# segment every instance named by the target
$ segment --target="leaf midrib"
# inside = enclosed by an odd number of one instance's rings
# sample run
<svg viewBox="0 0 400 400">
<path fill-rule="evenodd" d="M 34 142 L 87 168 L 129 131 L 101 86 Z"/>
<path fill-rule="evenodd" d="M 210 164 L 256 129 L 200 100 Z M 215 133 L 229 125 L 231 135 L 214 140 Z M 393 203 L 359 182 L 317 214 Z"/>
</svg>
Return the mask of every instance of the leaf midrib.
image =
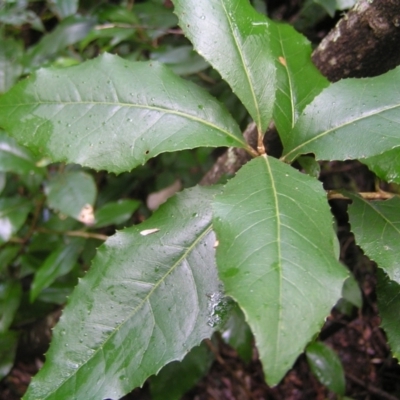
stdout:
<svg viewBox="0 0 400 400">
<path fill-rule="evenodd" d="M 243 146 L 244 144 L 246 147 L 246 143 L 236 136 L 222 128 L 208 121 L 186 113 L 165 108 L 156 106 L 144 105 L 129 103 L 103 102 L 82 101 L 72 102 L 61 102 L 41 101 L 31 103 L 25 103 L 9 105 L 2 106 L 0 103 L 0 108 L 3 107 L 17 107 L 45 105 L 62 105 L 66 106 L 77 105 L 108 106 L 118 106 L 123 107 L 138 108 L 147 109 L 164 113 L 174 115 L 195 121 L 215 129 L 232 138 Z"/>
<path fill-rule="evenodd" d="M 90 358 L 79 367 L 75 370 L 76 371 L 72 374 L 42 400 L 50 397 L 55 393 L 70 380 L 78 374 L 79 370 L 87 364 L 96 356 L 99 351 L 104 349 L 105 346 L 113 337 L 147 302 L 155 291 L 165 280 L 180 264 L 190 253 L 196 246 L 208 233 L 212 231 L 212 224 L 211 221 L 206 228 L 186 250 L 182 255 L 152 288 L 149 292 L 138 305 L 138 306 L 134 308 L 127 318 L 123 320 L 120 324 L 118 324 L 109 336 L 97 350 L 92 353 Z M 136 234 L 139 234 L 139 230 L 137 230 Z"/>
<path fill-rule="evenodd" d="M 352 119 L 340 125 L 335 126 L 323 132 L 304 142 L 291 150 L 287 154 L 282 157 L 284 160 L 291 161 L 294 159 L 290 158 L 290 154 L 298 152 L 298 150 L 315 141 L 323 137 L 336 130 L 341 129 L 353 123 L 361 121 L 375 116 L 386 111 L 393 110 L 400 107 L 400 104 L 395 104 L 397 105 L 382 108 L 361 116 L 357 118 Z M 295 157 L 299 154 L 295 154 L 294 157 Z"/>
<path fill-rule="evenodd" d="M 245 74 L 251 93 L 254 105 L 256 111 L 257 121 L 257 127 L 260 132 L 262 130 L 261 117 L 260 110 L 258 105 L 257 100 L 249 73 L 244 58 L 244 56 L 238 43 L 238 38 L 237 38 L 232 25 L 231 20 L 223 2 L 221 0 L 222 9 L 223 7 L 232 35 L 233 39 L 242 63 Z"/>
<path fill-rule="evenodd" d="M 281 330 L 282 316 L 282 306 L 281 308 L 282 300 L 282 284 L 283 280 L 282 273 L 282 262 L 281 239 L 281 220 L 280 216 L 278 194 L 275 183 L 273 172 L 269 163 L 268 156 L 265 156 L 265 160 L 268 171 L 268 175 L 270 178 L 275 206 L 276 214 L 275 212 L 276 220 L 276 226 L 277 232 L 276 237 L 276 241 L 278 249 L 278 259 L 279 269 L 278 267 L 279 275 L 279 299 L 278 303 L 279 309 L 279 314 L 277 326 L 277 335 L 276 350 L 274 354 L 274 361 L 270 364 L 275 366 L 276 362 L 276 355 L 281 353 L 279 352 L 280 345 L 280 338 L 279 331 Z"/>
</svg>

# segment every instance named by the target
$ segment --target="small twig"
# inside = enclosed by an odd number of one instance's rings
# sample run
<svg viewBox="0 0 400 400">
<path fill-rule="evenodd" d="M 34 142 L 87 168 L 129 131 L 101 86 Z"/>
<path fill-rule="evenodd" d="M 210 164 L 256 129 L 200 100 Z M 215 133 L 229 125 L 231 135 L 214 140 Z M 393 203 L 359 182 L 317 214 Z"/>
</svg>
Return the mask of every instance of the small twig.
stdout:
<svg viewBox="0 0 400 400">
<path fill-rule="evenodd" d="M 54 234 L 65 235 L 75 237 L 91 238 L 100 240 L 104 241 L 108 239 L 108 236 L 106 235 L 95 233 L 83 231 L 62 231 L 64 232 L 50 230 L 45 228 L 38 228 L 37 231 L 44 233 L 50 233 Z"/>
<path fill-rule="evenodd" d="M 352 375 L 353 374 L 346 373 L 346 377 L 358 385 L 363 387 L 368 390 L 368 391 L 385 399 L 390 400 L 398 400 L 398 398 L 393 396 L 382 390 L 368 383 L 363 382 L 362 380 Z"/>
<path fill-rule="evenodd" d="M 363 198 L 363 199 L 368 200 L 387 200 L 392 198 L 396 195 L 395 194 L 387 192 L 381 191 L 377 191 L 379 192 L 360 192 L 357 194 Z M 344 195 L 340 193 L 333 190 L 329 190 L 328 189 L 327 194 L 329 200 L 336 199 L 347 200 L 351 200 L 351 198 L 347 197 Z"/>
</svg>

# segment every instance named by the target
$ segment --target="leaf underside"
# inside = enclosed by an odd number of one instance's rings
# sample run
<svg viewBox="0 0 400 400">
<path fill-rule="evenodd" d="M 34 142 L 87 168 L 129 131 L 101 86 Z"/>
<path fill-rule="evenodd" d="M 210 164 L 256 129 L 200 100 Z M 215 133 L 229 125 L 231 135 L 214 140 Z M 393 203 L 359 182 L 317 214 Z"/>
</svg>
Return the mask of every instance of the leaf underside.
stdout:
<svg viewBox="0 0 400 400">
<path fill-rule="evenodd" d="M 53 334 L 53 340 L 43 368 L 33 380 L 24 399 L 28 400 L 85 399 L 90 400 L 117 399 L 143 383 L 151 375 L 156 373 L 166 364 L 174 360 L 181 360 L 190 349 L 212 335 L 215 328 L 209 325 L 209 298 L 221 290 L 214 258 L 215 236 L 211 228 L 210 202 L 214 195 L 219 192 L 218 188 L 194 188 L 177 195 L 160 208 L 151 218 L 139 226 L 126 229 L 109 238 L 104 245 L 100 247 L 90 270 L 75 289 Z"/>
<path fill-rule="evenodd" d="M 269 24 L 266 17 L 256 12 L 247 0 L 173 0 L 180 25 L 185 34 L 193 44 L 197 52 L 202 56 L 218 71 L 247 109 L 257 125 L 259 132 L 265 132 L 271 119 L 275 95 L 275 63 L 270 51 L 269 36 L 268 28 Z"/>
<path fill-rule="evenodd" d="M 109 54 L 105 54 L 78 66 L 62 69 L 51 68 L 40 70 L 30 78 L 17 85 L 0 99 L 0 126 L 22 143 L 40 154 L 48 156 L 54 161 L 65 161 L 117 173 L 130 170 L 160 153 L 204 146 L 230 146 L 245 147 L 240 128 L 222 105 L 201 88 L 176 76 L 166 67 L 156 62 L 130 62 Z"/>
<path fill-rule="evenodd" d="M 226 186 L 222 194 L 217 196 L 214 205 L 214 228 L 220 243 L 217 249 L 217 264 L 227 294 L 237 301 L 254 333 L 267 381 L 271 385 L 277 384 L 292 365 L 305 346 L 319 330 L 330 310 L 341 296 L 342 287 L 347 274 L 343 266 L 338 262 L 337 241 L 332 226 L 332 219 L 326 199 L 326 195 L 319 182 L 270 157 L 260 157 L 246 164 Z"/>
</svg>

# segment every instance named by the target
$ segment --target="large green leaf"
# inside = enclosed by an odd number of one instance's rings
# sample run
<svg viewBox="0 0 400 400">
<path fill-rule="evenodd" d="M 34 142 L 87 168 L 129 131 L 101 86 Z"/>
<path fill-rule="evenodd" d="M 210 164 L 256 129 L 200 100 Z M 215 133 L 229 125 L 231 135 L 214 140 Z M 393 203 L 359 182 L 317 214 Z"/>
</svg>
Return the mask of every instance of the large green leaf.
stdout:
<svg viewBox="0 0 400 400">
<path fill-rule="evenodd" d="M 254 10 L 247 0 L 173 0 L 175 11 L 180 21 L 180 26 L 192 43 L 197 52 L 205 58 L 214 68 L 218 70 L 223 78 L 229 85 L 245 106 L 256 123 L 260 132 L 265 132 L 272 116 L 275 93 L 275 67 L 273 58 L 270 51 L 269 34 L 269 23 L 265 17 Z"/>
<path fill-rule="evenodd" d="M 222 194 L 216 197 L 214 208 L 215 213 L 214 226 L 219 242 L 217 250 L 217 264 L 228 295 L 239 303 L 254 334 L 268 384 L 277 384 L 294 362 L 305 346 L 319 330 L 330 310 L 341 296 L 342 285 L 348 274 L 338 261 L 338 245 L 332 226 L 332 219 L 326 199 L 326 195 L 318 181 L 271 157 L 259 157 L 246 164 L 226 186 Z"/>
<path fill-rule="evenodd" d="M 400 261 L 399 257 L 400 241 L 400 198 L 396 197 L 385 201 L 369 201 L 351 194 L 352 202 L 348 209 L 349 216 L 352 230 L 355 236 L 357 244 L 362 248 L 366 255 L 377 263 L 388 274 L 390 279 L 395 281 L 400 284 Z"/>
<path fill-rule="evenodd" d="M 23 47 L 21 42 L 18 42 L 12 39 L 5 39 L 0 37 L 1 42 L 0 51 L 0 94 L 5 92 L 11 88 L 18 78 L 22 72 L 22 67 L 21 62 L 23 51 Z"/>
<path fill-rule="evenodd" d="M 347 79 L 332 84 L 316 97 L 299 118 L 285 147 L 285 158 L 289 161 L 294 160 L 299 154 L 314 153 L 318 160 L 333 160 L 362 159 L 381 154 L 400 146 L 399 114 L 400 104 L 400 67 L 399 67 L 381 76 L 361 79 Z"/>
<path fill-rule="evenodd" d="M 46 188 L 47 200 L 50 207 L 59 211 L 63 214 L 72 217 L 76 219 L 90 224 L 94 223 L 93 207 L 97 193 L 96 185 L 92 176 L 81 171 L 72 171 L 55 175 L 49 182 Z"/>
<path fill-rule="evenodd" d="M 271 50 L 275 57 L 277 72 L 277 89 L 274 110 L 274 120 L 284 146 L 288 142 L 288 138 L 299 115 L 304 109 L 322 89 L 329 85 L 328 80 L 320 73 L 311 60 L 311 44 L 304 36 L 297 32 L 292 26 L 275 22 L 270 22 L 271 44 Z"/>
<path fill-rule="evenodd" d="M 117 399 L 135 387 L 143 384 L 144 380 L 169 362 L 182 359 L 189 350 L 211 335 L 215 328 L 210 326 L 209 303 L 211 298 L 221 291 L 214 258 L 215 236 L 211 227 L 211 200 L 219 190 L 215 188 L 196 188 L 182 192 L 167 202 L 148 220 L 139 226 L 126 229 L 109 238 L 99 250 L 88 273 L 81 281 L 71 296 L 58 325 L 53 333 L 53 339 L 44 367 L 34 379 L 24 399 L 75 399 L 96 400 L 109 398 Z"/>
<path fill-rule="evenodd" d="M 399 283 L 392 281 L 383 271 L 378 269 L 377 274 L 378 282 L 377 287 L 378 307 L 381 320 L 381 325 L 387 336 L 393 355 L 400 361 L 400 320 L 399 316 L 400 302 L 400 287 Z"/>
<path fill-rule="evenodd" d="M 238 126 L 223 106 L 202 89 L 176 76 L 166 67 L 156 62 L 128 62 L 116 56 L 106 54 L 75 67 L 60 69 L 41 69 L 33 77 L 18 84 L 0 99 L 0 125 L 20 141 L 38 152 L 48 155 L 55 161 L 75 162 L 98 169 L 105 169 L 111 172 L 121 172 L 129 170 L 155 156 L 159 153 L 203 146 L 246 146 Z"/>
</svg>

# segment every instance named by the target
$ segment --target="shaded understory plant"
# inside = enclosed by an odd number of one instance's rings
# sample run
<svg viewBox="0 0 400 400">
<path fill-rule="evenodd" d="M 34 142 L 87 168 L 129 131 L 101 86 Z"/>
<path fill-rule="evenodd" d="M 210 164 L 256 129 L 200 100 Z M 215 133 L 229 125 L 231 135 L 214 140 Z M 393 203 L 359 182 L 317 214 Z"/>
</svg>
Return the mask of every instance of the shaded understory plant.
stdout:
<svg viewBox="0 0 400 400">
<path fill-rule="evenodd" d="M 199 343 L 219 331 L 229 338 L 235 324 L 252 330 L 268 385 L 277 385 L 304 349 L 315 372 L 324 359 L 332 369 L 337 360 L 325 346 L 313 342 L 332 307 L 343 297 L 344 287 L 357 286 L 346 268 L 338 262 L 338 244 L 326 193 L 318 179 L 318 160 L 359 160 L 384 181 L 400 184 L 399 92 L 400 68 L 370 79 L 346 79 L 330 85 L 310 61 L 310 42 L 288 25 L 277 23 L 256 12 L 246 0 L 173 0 L 180 27 L 201 56 L 217 70 L 243 104 L 253 120 L 259 137 L 256 150 L 245 142 L 238 124 L 222 104 L 199 86 L 175 75 L 169 68 L 155 61 L 133 62 L 108 53 L 69 68 L 41 68 L 0 96 L 0 127 L 42 159 L 76 164 L 117 174 L 135 169 L 161 153 L 204 147 L 242 147 L 254 158 L 224 185 L 189 188 L 176 195 L 141 224 L 118 231 L 99 247 L 90 269 L 75 288 L 53 333 L 52 343 L 43 368 L 33 380 L 24 399 L 118 399 L 153 375 L 153 391 L 184 365 L 201 364 L 197 370 L 204 371 L 211 360 Z M 399 198 L 389 192 L 335 194 L 352 200 L 349 212 L 351 228 L 364 252 L 378 264 L 378 307 L 393 354 L 399 357 L 398 316 L 400 273 L 397 257 L 399 246 Z M 263 137 L 272 119 L 285 149 L 280 160 L 269 156 L 263 145 Z M 55 185 L 68 186 L 69 178 L 75 182 L 69 187 L 88 186 L 84 172 L 72 172 L 52 186 L 57 198 L 51 198 L 52 184 L 47 195 L 56 209 L 63 196 Z M 70 216 L 89 224 L 96 223 L 88 198 L 78 205 L 71 204 Z M 76 239 L 58 250 L 76 255 L 82 243 Z M 43 288 L 38 270 L 31 295 L 35 299 Z M 344 395 L 343 381 L 330 389 Z M 298 160 L 305 174 L 291 165 Z M 27 215 L 31 208 L 17 204 Z"/>
</svg>

